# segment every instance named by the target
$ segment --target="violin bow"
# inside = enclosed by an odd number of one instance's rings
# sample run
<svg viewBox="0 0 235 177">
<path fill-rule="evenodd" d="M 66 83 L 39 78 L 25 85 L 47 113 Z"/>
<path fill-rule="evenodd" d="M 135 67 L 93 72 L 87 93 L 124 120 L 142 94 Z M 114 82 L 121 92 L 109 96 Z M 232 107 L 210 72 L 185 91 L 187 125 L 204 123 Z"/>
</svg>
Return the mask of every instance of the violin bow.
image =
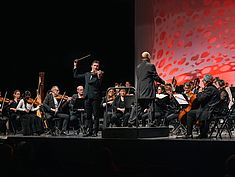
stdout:
<svg viewBox="0 0 235 177">
<path fill-rule="evenodd" d="M 90 54 L 87 55 L 77 59 L 75 59 L 76 62 L 84 59 L 92 55 Z"/>
<path fill-rule="evenodd" d="M 55 113 L 55 116 L 62 102 L 64 97 L 65 97 L 66 92 L 63 93 L 65 94 L 63 94 L 61 99 L 58 105 L 57 110 Z"/>
<path fill-rule="evenodd" d="M 7 95 L 7 91 L 6 91 L 4 96 L 2 106 L 1 104 L 1 109 L 3 109 L 4 103 Z"/>
</svg>

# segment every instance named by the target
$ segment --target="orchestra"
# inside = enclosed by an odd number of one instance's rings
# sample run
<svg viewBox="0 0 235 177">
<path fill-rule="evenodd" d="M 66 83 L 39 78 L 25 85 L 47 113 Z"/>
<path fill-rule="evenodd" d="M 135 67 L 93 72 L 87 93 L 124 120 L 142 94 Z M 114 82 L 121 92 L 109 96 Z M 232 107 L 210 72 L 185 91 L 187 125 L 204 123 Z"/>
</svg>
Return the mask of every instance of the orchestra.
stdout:
<svg viewBox="0 0 235 177">
<path fill-rule="evenodd" d="M 217 111 L 222 115 L 226 115 L 230 109 L 234 109 L 234 98 L 230 96 L 235 94 L 228 92 L 229 88 L 225 81 L 219 78 L 208 75 L 204 75 L 202 79 L 196 78 L 186 82 L 178 87 L 176 78 L 174 77 L 172 83 L 158 83 L 155 85 L 156 89 L 156 96 L 154 100 L 154 117 L 152 117 L 151 107 L 145 109 L 140 119 L 138 119 L 138 126 L 147 127 L 170 126 L 174 127 L 178 124 L 184 126 L 186 130 L 183 134 L 187 138 L 193 138 L 192 134 L 195 127 L 200 133 L 198 137 L 207 139 L 211 124 L 209 119 L 211 106 L 215 104 Z M 55 85 L 47 93 L 43 101 L 41 95 L 38 91 L 40 87 L 38 89 L 35 98 L 31 97 L 31 91 L 26 91 L 21 95 L 21 91 L 17 89 L 12 94 L 13 99 L 9 99 L 6 91 L 4 95 L 0 94 L 0 103 L 1 123 L 0 132 L 5 135 L 14 134 L 32 135 L 39 136 L 44 133 L 53 135 L 54 124 L 52 119 L 56 117 L 61 119 L 59 128 L 60 130 L 60 135 L 68 136 L 72 126 L 74 131 L 73 135 L 77 135 L 81 134 L 86 135 L 91 129 L 88 122 L 92 120 L 87 120 L 85 105 L 86 92 L 83 85 L 77 85 L 77 93 L 70 96 L 65 93 L 59 95 L 59 87 Z M 102 97 L 100 104 L 101 116 L 103 119 L 103 125 L 97 126 L 110 127 L 130 127 L 129 123 L 136 115 L 133 114 L 135 106 L 130 109 L 125 109 L 125 96 L 131 96 L 135 97 L 136 91 L 129 95 L 129 87 L 122 86 L 117 90 L 115 86 L 107 91 Z M 91 70 L 90 77 L 97 77 L 98 80 L 103 77 L 104 72 L 100 70 Z M 229 127 L 234 130 L 234 120 L 229 120 Z M 175 96 L 180 94 L 186 103 L 182 104 L 178 97 Z M 135 126 L 133 123 L 131 126 Z M 231 107 L 231 102 L 233 103 Z"/>
</svg>

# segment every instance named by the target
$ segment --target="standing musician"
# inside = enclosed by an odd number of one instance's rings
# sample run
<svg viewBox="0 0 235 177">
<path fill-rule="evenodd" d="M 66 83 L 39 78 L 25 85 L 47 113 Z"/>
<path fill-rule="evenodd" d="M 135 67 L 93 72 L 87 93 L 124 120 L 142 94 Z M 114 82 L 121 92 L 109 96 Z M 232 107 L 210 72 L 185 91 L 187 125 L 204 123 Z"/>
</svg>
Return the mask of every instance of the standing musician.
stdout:
<svg viewBox="0 0 235 177">
<path fill-rule="evenodd" d="M 198 109 L 194 109 L 188 112 L 187 115 L 187 133 L 186 138 L 192 138 L 193 136 L 192 137 L 193 122 L 195 122 L 199 119 L 200 134 L 197 138 L 208 138 L 209 124 L 211 113 L 211 111 L 217 106 L 220 101 L 220 95 L 219 91 L 213 84 L 214 79 L 211 75 L 207 74 L 203 77 L 203 79 L 204 89 L 200 88 L 198 93 L 197 95 L 197 99 L 200 104 L 200 106 Z"/>
<path fill-rule="evenodd" d="M 61 112 L 60 106 L 64 98 L 68 98 L 63 95 L 62 96 L 59 94 L 59 90 L 60 91 L 58 86 L 52 86 L 51 90 L 49 91 L 44 100 L 42 106 L 43 104 L 43 109 L 42 109 L 49 124 L 49 129 L 53 131 L 51 132 L 54 133 L 53 120 L 55 118 L 60 118 L 63 122 L 61 132 L 60 134 L 63 135 L 69 135 L 66 133 L 67 127 L 68 129 L 69 118 L 69 114 L 68 114 Z"/>
<path fill-rule="evenodd" d="M 84 135 L 85 136 L 97 136 L 98 131 L 99 129 L 99 125 L 100 107 L 102 99 L 102 82 L 103 74 L 104 72 L 99 69 L 100 65 L 100 63 L 98 60 L 94 60 L 91 65 L 91 71 L 83 74 L 78 73 L 78 60 L 75 60 L 74 63 L 74 71 L 73 69 L 74 78 L 81 79 L 85 80 L 85 90 L 84 94 L 85 98 L 85 109 L 87 116 L 88 129 L 88 134 Z M 94 120 L 95 128 L 93 132 L 93 126 L 92 113 L 94 117 Z"/>
<path fill-rule="evenodd" d="M 39 108 L 40 110 L 40 105 L 38 104 L 36 100 L 31 98 L 31 92 L 29 91 L 25 91 L 24 94 L 23 98 L 20 100 L 16 108 L 17 111 L 20 111 L 21 117 L 21 122 L 23 131 L 23 135 L 40 135 L 42 132 L 43 134 L 43 127 L 41 118 L 36 115 L 36 112 Z"/>
</svg>

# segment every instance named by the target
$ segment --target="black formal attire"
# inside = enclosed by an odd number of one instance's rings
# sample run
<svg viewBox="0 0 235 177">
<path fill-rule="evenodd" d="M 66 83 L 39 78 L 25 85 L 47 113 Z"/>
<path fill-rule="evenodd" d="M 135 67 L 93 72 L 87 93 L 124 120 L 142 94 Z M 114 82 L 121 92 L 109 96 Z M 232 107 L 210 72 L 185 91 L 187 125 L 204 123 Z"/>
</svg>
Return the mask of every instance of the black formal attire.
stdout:
<svg viewBox="0 0 235 177">
<path fill-rule="evenodd" d="M 99 77 L 95 74 L 94 76 L 91 72 L 87 72 L 83 74 L 80 74 L 79 75 L 77 67 L 73 70 L 74 78 L 81 79 L 83 79 L 85 82 L 85 88 L 84 92 L 85 102 L 85 109 L 87 117 L 88 129 L 88 136 L 95 135 L 96 137 L 99 129 L 99 125 L 100 107 L 102 99 L 102 79 L 98 78 Z M 92 114 L 94 117 L 94 132 L 93 129 L 93 125 Z"/>
<path fill-rule="evenodd" d="M 101 104 L 101 106 L 103 110 L 104 120 L 104 124 L 102 124 L 106 127 L 109 127 L 110 125 L 111 118 L 113 114 L 112 103 L 110 103 L 108 102 L 114 101 L 115 98 L 112 98 L 108 100 L 107 99 L 106 95 L 105 97 L 103 97 Z"/>
<path fill-rule="evenodd" d="M 7 129 L 6 128 L 6 123 L 9 119 L 9 117 L 7 109 L 9 105 L 5 103 L 4 104 L 4 105 L 2 109 L 2 112 L 0 112 L 0 132 L 6 133 Z M 1 108 L 3 103 L 1 101 L 0 106 Z"/>
<path fill-rule="evenodd" d="M 112 104 L 113 113 L 111 119 L 111 123 L 112 125 L 116 125 L 118 127 L 122 126 L 124 127 L 128 126 L 128 122 L 130 115 L 130 108 L 127 108 L 127 102 L 124 96 L 124 100 L 121 100 L 121 96 L 119 94 L 114 100 Z M 125 111 L 123 112 L 119 110 L 116 109 L 118 108 L 125 108 Z"/>
<path fill-rule="evenodd" d="M 199 120 L 200 132 L 199 138 L 206 138 L 208 135 L 209 126 L 209 122 L 211 117 L 212 110 L 213 110 L 219 105 L 220 99 L 220 93 L 219 91 L 214 85 L 210 84 L 205 87 L 203 92 L 199 92 L 197 95 L 197 99 L 200 104 L 200 106 L 198 109 L 194 109 L 187 113 L 187 134 L 190 135 L 192 134 L 192 122 L 194 122 L 197 120 Z"/>
<path fill-rule="evenodd" d="M 178 116 L 180 109 L 180 105 L 177 101 L 173 95 L 171 96 L 167 94 L 165 94 L 169 96 L 166 97 L 162 99 L 164 99 L 165 113 L 165 124 L 166 126 L 170 125 L 172 121 L 176 120 L 178 117 Z"/>
<path fill-rule="evenodd" d="M 19 102 L 19 99 L 18 101 L 12 100 L 14 101 L 10 103 L 9 106 L 8 110 L 9 112 L 10 123 L 12 123 L 12 127 L 15 134 L 18 129 L 19 132 L 22 128 L 21 122 L 20 119 L 20 112 L 18 111 L 14 112 L 16 111 L 10 110 L 10 108 L 16 108 Z"/>
<path fill-rule="evenodd" d="M 85 109 L 85 99 L 80 97 L 79 96 L 78 94 L 74 94 L 73 93 L 72 98 L 69 103 L 70 120 L 70 124 L 73 125 L 75 131 L 79 134 L 81 128 L 83 134 L 86 130 L 85 125 L 85 118 L 84 120 L 85 114 L 84 115 Z"/>
<path fill-rule="evenodd" d="M 36 115 L 36 110 L 40 108 L 36 107 L 33 107 L 35 106 L 30 103 L 28 103 L 26 98 L 23 99 L 22 98 L 18 104 L 16 109 L 20 112 L 20 118 L 22 127 L 22 131 L 23 135 L 31 135 L 36 134 L 34 135 L 39 135 L 42 133 L 43 133 L 42 119 Z M 28 112 L 25 111 L 28 110 Z"/>
<path fill-rule="evenodd" d="M 58 107 L 60 108 L 56 107 L 61 105 L 56 105 L 54 98 L 55 97 L 51 94 L 53 93 L 48 93 L 45 98 L 42 105 L 42 109 L 49 124 L 50 125 L 48 125 L 51 130 L 54 130 L 53 125 L 54 127 L 53 120 L 55 118 L 59 118 L 63 121 L 61 130 L 62 132 L 62 134 L 66 134 L 65 131 L 67 130 L 69 121 L 69 114 L 67 113 L 63 113 L 60 107 Z M 55 109 L 57 108 L 59 110 L 56 113 L 52 111 L 51 110 L 51 109 Z M 57 103 L 60 101 L 61 101 L 60 99 Z"/>
<path fill-rule="evenodd" d="M 138 105 L 137 107 L 138 111 L 137 115 L 138 119 L 141 119 L 143 114 L 144 110 L 150 108 L 148 107 L 152 107 L 152 115 L 154 118 L 154 108 L 153 103 L 156 96 L 156 90 L 155 86 L 154 81 L 156 81 L 162 84 L 165 84 L 165 81 L 159 77 L 156 70 L 155 65 L 145 60 L 143 60 L 139 65 L 138 63 L 136 71 L 137 79 L 137 93 Z"/>
</svg>

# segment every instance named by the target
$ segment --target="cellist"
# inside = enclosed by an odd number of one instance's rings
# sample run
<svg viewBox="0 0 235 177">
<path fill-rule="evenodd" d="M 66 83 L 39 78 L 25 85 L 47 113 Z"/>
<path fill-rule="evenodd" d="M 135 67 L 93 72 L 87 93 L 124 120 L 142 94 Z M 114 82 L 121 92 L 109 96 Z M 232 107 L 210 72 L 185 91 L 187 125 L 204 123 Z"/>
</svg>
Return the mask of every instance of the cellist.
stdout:
<svg viewBox="0 0 235 177">
<path fill-rule="evenodd" d="M 209 127 L 211 111 L 212 110 L 217 107 L 220 100 L 220 95 L 219 91 L 213 84 L 214 79 L 212 75 L 208 74 L 206 74 L 203 78 L 202 83 L 203 81 L 204 88 L 199 89 L 199 91 L 197 94 L 197 99 L 200 104 L 200 107 L 187 113 L 187 133 L 186 138 L 191 137 L 192 139 L 192 132 L 193 122 L 198 121 L 199 123 L 200 133 L 197 138 L 207 138 L 208 136 Z"/>
<path fill-rule="evenodd" d="M 182 124 L 186 125 L 186 114 L 192 109 L 197 109 L 199 106 L 198 101 L 197 103 L 196 95 L 193 91 L 193 86 L 192 82 L 188 82 L 184 83 L 184 88 L 183 86 L 184 92 L 181 94 L 185 97 L 189 104 L 185 107 L 179 112 L 179 116 L 178 117 Z"/>
</svg>

